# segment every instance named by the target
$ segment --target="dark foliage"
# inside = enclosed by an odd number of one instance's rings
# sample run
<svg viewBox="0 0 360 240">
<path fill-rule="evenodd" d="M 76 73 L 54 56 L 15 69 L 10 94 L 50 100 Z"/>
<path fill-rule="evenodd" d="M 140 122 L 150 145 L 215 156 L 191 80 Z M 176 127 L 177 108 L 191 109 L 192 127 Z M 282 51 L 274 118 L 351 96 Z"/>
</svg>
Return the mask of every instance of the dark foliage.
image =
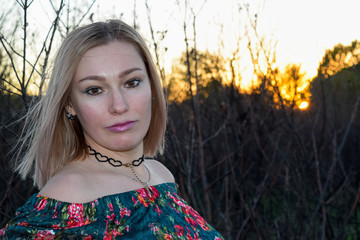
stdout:
<svg viewBox="0 0 360 240">
<path fill-rule="evenodd" d="M 289 109 L 275 107 L 270 94 L 265 90 L 259 91 L 255 89 L 252 94 L 241 94 L 232 86 L 224 86 L 214 79 L 206 84 L 199 92 L 199 115 L 195 115 L 191 98 L 180 103 L 176 102 L 170 103 L 166 152 L 160 159 L 170 168 L 179 184 L 183 196 L 197 209 L 228 239 L 358 239 L 360 235 L 360 210 L 358 202 L 360 195 L 360 164 L 359 160 L 360 138 L 359 115 L 356 111 L 359 100 L 359 89 L 351 88 L 351 96 L 347 87 L 338 87 L 351 82 L 358 87 L 360 76 L 359 65 L 339 72 L 330 79 L 315 78 L 312 89 L 313 100 L 308 111 L 291 111 L 291 118 Z M 7 221 L 14 216 L 16 209 L 24 203 L 30 195 L 36 192 L 30 181 L 22 181 L 11 171 L 9 151 L 18 133 L 19 126 L 8 124 L 18 117 L 17 113 L 21 110 L 21 99 L 3 93 L 1 96 L 0 169 L 0 227 L 4 227 Z M 205 188 L 200 171 L 199 153 L 201 148 L 204 154 Z M 195 117 L 200 117 L 202 141 L 197 136 Z M 210 200 L 210 214 L 208 210 L 203 196 L 208 196 Z"/>
</svg>

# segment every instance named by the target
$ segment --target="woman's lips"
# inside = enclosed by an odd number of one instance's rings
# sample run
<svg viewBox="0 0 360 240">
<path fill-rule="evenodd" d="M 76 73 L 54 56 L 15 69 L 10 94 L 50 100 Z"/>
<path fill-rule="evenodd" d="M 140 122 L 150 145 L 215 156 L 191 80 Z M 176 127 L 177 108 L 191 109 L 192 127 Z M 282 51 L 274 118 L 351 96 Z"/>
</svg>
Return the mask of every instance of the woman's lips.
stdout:
<svg viewBox="0 0 360 240">
<path fill-rule="evenodd" d="M 107 128 L 111 131 L 114 132 L 123 132 L 128 130 L 134 126 L 136 122 L 137 121 L 125 121 L 127 122 L 119 123 L 115 124 Z"/>
</svg>

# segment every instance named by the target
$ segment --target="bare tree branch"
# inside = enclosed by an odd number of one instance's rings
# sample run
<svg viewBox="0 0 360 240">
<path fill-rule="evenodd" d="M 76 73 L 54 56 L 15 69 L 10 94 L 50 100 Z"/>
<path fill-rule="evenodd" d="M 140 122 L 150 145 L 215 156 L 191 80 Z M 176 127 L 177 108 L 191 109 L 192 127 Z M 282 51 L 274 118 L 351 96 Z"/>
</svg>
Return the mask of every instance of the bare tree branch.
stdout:
<svg viewBox="0 0 360 240">
<path fill-rule="evenodd" d="M 41 76 L 41 80 L 39 88 L 39 94 L 41 97 L 43 87 L 46 77 L 46 73 L 48 61 L 50 54 L 52 45 L 54 41 L 54 37 L 57 29 L 59 20 L 60 18 L 60 14 L 64 6 L 63 1 L 64 0 L 61 0 L 60 5 L 57 11 L 56 12 L 56 17 L 53 23 L 52 27 L 52 33 L 51 35 L 49 44 L 45 51 L 46 53 L 44 62 Z M 47 36 L 44 42 L 43 49 L 45 49 L 45 47 Z M 49 33 L 51 29 L 51 28 L 50 28 Z"/>
</svg>

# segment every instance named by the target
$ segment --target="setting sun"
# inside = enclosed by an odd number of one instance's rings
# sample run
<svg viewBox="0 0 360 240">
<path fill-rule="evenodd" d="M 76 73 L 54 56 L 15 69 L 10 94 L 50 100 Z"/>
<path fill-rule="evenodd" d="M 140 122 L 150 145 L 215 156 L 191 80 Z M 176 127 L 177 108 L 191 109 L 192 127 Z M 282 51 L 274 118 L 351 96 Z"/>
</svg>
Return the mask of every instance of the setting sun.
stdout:
<svg viewBox="0 0 360 240">
<path fill-rule="evenodd" d="M 305 101 L 301 102 L 301 104 L 299 105 L 299 109 L 304 110 L 306 110 L 308 108 L 309 104 L 307 101 Z"/>
</svg>

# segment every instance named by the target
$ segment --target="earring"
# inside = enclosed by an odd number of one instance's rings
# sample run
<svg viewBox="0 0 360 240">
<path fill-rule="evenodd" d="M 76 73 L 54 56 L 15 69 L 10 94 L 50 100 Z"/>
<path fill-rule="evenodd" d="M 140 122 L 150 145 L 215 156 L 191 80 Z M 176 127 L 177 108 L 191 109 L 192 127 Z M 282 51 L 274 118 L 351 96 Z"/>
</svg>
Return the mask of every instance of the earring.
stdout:
<svg viewBox="0 0 360 240">
<path fill-rule="evenodd" d="M 67 118 L 71 120 L 75 120 L 76 116 L 75 118 L 75 115 L 70 114 L 72 113 L 67 113 Z"/>
</svg>

